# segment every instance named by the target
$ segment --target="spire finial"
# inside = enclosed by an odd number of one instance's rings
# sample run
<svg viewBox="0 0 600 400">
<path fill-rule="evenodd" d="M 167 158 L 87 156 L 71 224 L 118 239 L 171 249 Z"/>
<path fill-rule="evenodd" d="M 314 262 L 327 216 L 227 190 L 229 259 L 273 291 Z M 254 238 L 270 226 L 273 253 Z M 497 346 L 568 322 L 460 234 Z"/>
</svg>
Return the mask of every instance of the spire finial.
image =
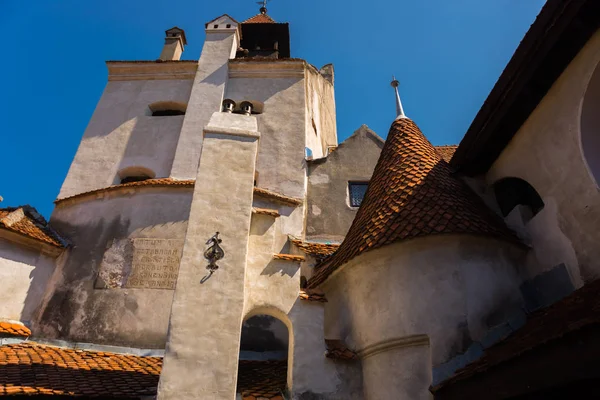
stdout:
<svg viewBox="0 0 600 400">
<path fill-rule="evenodd" d="M 260 12 L 262 14 L 266 14 L 267 12 L 267 5 L 270 0 L 260 0 L 262 1 L 258 1 L 257 4 L 261 5 Z"/>
<path fill-rule="evenodd" d="M 396 119 L 407 118 L 405 114 L 404 113 L 403 107 L 400 99 L 399 90 L 398 92 L 399 81 L 393 75 L 391 85 L 394 88 L 396 96 L 396 111 L 397 115 Z"/>
</svg>

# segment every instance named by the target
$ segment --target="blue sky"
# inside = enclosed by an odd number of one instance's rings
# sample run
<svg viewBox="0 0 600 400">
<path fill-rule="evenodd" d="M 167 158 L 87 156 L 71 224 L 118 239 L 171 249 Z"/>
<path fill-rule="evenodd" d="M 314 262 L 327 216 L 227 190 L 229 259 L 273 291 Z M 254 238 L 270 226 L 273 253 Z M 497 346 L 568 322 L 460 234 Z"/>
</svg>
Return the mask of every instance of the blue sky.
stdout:
<svg viewBox="0 0 600 400">
<path fill-rule="evenodd" d="M 318 67 L 331 62 L 335 67 L 338 135 L 341 142 L 362 124 L 366 124 L 384 138 L 394 117 L 394 97 L 389 83 L 393 73 L 401 81 L 400 91 L 406 114 L 416 122 L 434 145 L 458 143 L 527 30 L 544 4 L 545 0 L 381 0 L 366 2 L 355 0 L 272 0 L 268 12 L 277 22 L 290 22 L 292 56 L 304 59 Z M 0 162 L 0 196 L 4 197 L 1 207 L 31 204 L 48 217 L 81 138 L 106 82 L 105 60 L 154 60 L 160 55 L 165 29 L 176 25 L 186 30 L 188 45 L 182 59 L 198 59 L 204 39 L 204 23 L 226 12 L 241 21 L 257 13 L 259 6 L 252 0 L 209 1 L 205 0 L 134 0 L 118 1 L 44 0 L 18 1 L 0 0 L 0 22 L 5 36 L 2 44 L 4 57 L 0 69 L 3 79 L 0 107 L 2 147 Z"/>
</svg>

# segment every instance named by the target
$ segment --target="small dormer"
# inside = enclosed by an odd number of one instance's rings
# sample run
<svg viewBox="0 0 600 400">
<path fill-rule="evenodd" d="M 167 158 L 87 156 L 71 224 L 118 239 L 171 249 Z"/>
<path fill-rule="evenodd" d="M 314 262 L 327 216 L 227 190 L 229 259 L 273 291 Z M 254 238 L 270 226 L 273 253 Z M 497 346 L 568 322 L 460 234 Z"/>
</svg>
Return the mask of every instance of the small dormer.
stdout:
<svg viewBox="0 0 600 400">
<path fill-rule="evenodd" d="M 229 15 L 225 14 L 205 24 L 205 28 L 207 33 L 214 32 L 220 32 L 235 31 L 238 27 L 239 23 Z"/>
</svg>

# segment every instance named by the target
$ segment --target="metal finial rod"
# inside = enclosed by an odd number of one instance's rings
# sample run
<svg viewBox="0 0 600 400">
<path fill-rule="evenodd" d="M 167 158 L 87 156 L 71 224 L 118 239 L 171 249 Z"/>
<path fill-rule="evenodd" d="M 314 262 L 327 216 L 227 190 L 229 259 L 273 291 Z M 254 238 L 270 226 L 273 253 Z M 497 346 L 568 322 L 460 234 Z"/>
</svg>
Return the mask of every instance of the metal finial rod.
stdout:
<svg viewBox="0 0 600 400">
<path fill-rule="evenodd" d="M 259 1 L 255 4 L 257 4 L 261 5 L 260 11 L 262 14 L 266 14 L 267 10 L 267 5 L 270 0 L 261 0 L 263 1 Z"/>
<path fill-rule="evenodd" d="M 396 119 L 407 118 L 404 112 L 399 93 L 398 89 L 399 85 L 399 81 L 393 75 L 391 85 L 394 88 L 396 97 L 396 112 L 397 116 Z"/>
</svg>

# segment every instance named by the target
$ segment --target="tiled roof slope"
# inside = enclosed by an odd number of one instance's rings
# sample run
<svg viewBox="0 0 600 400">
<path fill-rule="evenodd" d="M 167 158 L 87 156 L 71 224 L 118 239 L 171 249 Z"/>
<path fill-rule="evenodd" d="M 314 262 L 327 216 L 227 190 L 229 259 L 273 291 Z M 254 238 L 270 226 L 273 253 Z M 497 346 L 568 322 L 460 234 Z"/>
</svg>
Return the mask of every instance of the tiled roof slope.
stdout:
<svg viewBox="0 0 600 400">
<path fill-rule="evenodd" d="M 243 22 L 242 21 L 243 24 L 256 23 L 275 23 L 277 22 L 270 17 L 270 16 L 265 13 L 260 13 L 250 18 Z"/>
<path fill-rule="evenodd" d="M 328 256 L 332 254 L 339 248 L 339 244 L 331 244 L 312 242 L 303 241 L 298 239 L 291 239 L 291 242 L 302 250 L 306 253 L 317 258 L 322 258 Z"/>
<path fill-rule="evenodd" d="M 287 360 L 267 361 L 258 361 L 240 360 L 239 363 L 237 389 L 237 393 L 242 393 L 242 399 L 247 400 L 267 399 L 276 400 L 284 400 L 282 395 L 286 388 L 287 374 Z"/>
<path fill-rule="evenodd" d="M 31 333 L 30 329 L 21 323 L 12 322 L 6 321 L 2 321 L 4 322 L 0 322 L 0 337 L 5 336 L 30 337 Z"/>
<path fill-rule="evenodd" d="M 43 216 L 33 207 L 26 205 L 26 206 L 6 208 L 0 209 L 0 227 L 50 245 L 60 248 L 65 247 L 66 241 L 51 228 Z"/>
<path fill-rule="evenodd" d="M 317 287 L 340 266 L 360 254 L 397 241 L 435 234 L 455 234 L 459 233 L 494 236 L 512 241 L 517 241 L 516 237 L 505 225 L 503 221 L 486 207 L 483 203 L 465 184 L 452 174 L 449 165 L 443 160 L 413 121 L 403 117 L 393 123 L 362 203 L 344 241 L 338 251 L 320 265 L 308 283 L 309 288 Z"/>
<path fill-rule="evenodd" d="M 532 313 L 523 327 L 504 340 L 487 349 L 481 358 L 462 369 L 457 371 L 454 376 L 436 386 L 433 390 L 436 391 L 445 386 L 475 375 L 501 363 L 512 359 L 530 350 L 575 331 L 590 325 L 600 323 L 600 278 L 573 292 L 568 296 L 545 308 Z"/>
<path fill-rule="evenodd" d="M 435 146 L 436 150 L 443 160 L 449 163 L 453 156 L 458 146 L 459 145 L 444 145 L 440 146 Z"/>
<path fill-rule="evenodd" d="M 162 359 L 158 357 L 144 357 L 111 353 L 75 350 L 43 345 L 30 342 L 0 346 L 0 396 L 13 395 L 60 395 L 96 397 L 101 396 L 120 398 L 135 398 L 155 395 L 162 363 Z"/>
<path fill-rule="evenodd" d="M 104 188 L 97 189 L 86 192 L 79 193 L 74 195 L 58 199 L 53 202 L 56 204 L 60 203 L 66 200 L 73 199 L 95 194 L 116 191 L 124 188 L 143 187 L 187 187 L 191 188 L 194 186 L 195 180 L 179 180 L 171 178 L 158 178 L 154 179 L 149 179 L 141 181 L 127 183 L 114 185 Z"/>
</svg>

